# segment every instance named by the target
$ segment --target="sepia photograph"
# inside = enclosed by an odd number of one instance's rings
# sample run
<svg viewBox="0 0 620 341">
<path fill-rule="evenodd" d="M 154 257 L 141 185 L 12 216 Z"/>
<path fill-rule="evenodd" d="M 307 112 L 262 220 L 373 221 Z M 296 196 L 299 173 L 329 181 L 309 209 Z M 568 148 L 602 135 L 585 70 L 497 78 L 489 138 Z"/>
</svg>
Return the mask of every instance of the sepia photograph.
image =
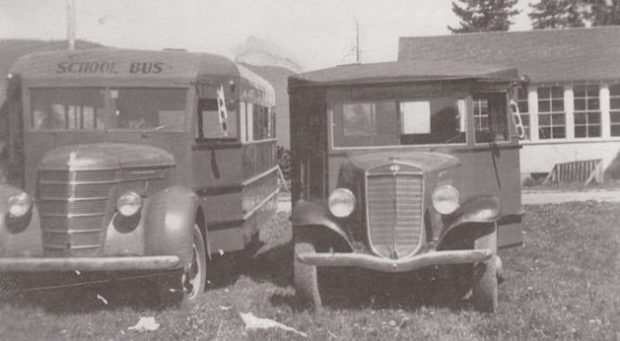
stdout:
<svg viewBox="0 0 620 341">
<path fill-rule="evenodd" d="M 316 0 L 312 1 L 260 0 L 0 0 L 0 340 L 620 340 L 620 0 Z"/>
</svg>

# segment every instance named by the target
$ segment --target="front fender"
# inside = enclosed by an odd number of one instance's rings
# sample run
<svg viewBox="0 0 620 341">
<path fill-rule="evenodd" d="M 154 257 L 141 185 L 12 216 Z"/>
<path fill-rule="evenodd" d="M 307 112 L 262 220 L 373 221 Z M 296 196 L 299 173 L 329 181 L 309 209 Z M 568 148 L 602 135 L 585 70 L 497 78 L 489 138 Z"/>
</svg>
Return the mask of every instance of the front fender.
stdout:
<svg viewBox="0 0 620 341">
<path fill-rule="evenodd" d="M 181 264 L 185 264 L 191 259 L 193 235 L 193 228 L 195 221 L 198 203 L 198 198 L 194 191 L 184 187 L 178 186 L 174 186 L 159 192 L 150 198 L 146 207 L 144 219 L 145 223 L 145 255 L 168 255 L 173 254 L 178 255 L 181 259 Z"/>
<path fill-rule="evenodd" d="M 336 219 L 331 213 L 325 203 L 313 201 L 299 200 L 295 205 L 292 211 L 291 219 L 294 232 L 299 229 L 311 227 L 326 228 L 341 237 L 344 242 L 350 247 L 352 246 L 347 235 Z"/>
<path fill-rule="evenodd" d="M 499 219 L 501 215 L 501 204 L 499 198 L 493 195 L 481 195 L 469 199 L 454 213 L 450 216 L 444 217 L 443 221 L 445 226 L 439 240 L 439 245 L 443 245 L 453 243 L 457 239 L 472 239 L 491 232 Z"/>
<path fill-rule="evenodd" d="M 198 198 L 194 192 L 184 187 L 174 186 L 158 192 L 146 199 L 138 221 L 134 222 L 130 219 L 124 218 L 116 213 L 109 226 L 105 244 L 106 254 L 126 254 L 130 251 L 147 256 L 178 255 L 181 260 L 180 264 L 185 264 L 191 259 L 193 231 L 198 202 Z"/>
<path fill-rule="evenodd" d="M 501 204 L 499 198 L 493 195 L 481 195 L 472 198 L 465 202 L 456 212 L 446 219 L 447 225 L 446 231 L 463 224 L 470 223 L 494 223 L 500 218 L 501 210 Z"/>
<path fill-rule="evenodd" d="M 19 219 L 11 219 L 8 215 L 8 210 L 7 203 L 9 196 L 23 191 L 19 188 L 5 184 L 0 184 L 0 257 L 21 257 L 42 256 L 42 237 L 38 210 L 34 203 L 30 213 Z"/>
</svg>

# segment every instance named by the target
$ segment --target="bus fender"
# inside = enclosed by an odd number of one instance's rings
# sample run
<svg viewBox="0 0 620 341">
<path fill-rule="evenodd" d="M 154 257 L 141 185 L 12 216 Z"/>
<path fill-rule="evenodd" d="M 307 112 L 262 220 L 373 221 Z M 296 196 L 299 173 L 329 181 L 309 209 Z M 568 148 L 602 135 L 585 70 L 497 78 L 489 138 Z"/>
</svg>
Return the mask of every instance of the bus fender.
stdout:
<svg viewBox="0 0 620 341">
<path fill-rule="evenodd" d="M 443 232 L 440 238 L 439 244 L 446 242 L 448 238 L 446 237 L 457 232 L 462 232 L 458 234 L 463 237 L 467 236 L 473 238 L 475 238 L 492 232 L 501 215 L 501 204 L 499 198 L 494 195 L 480 195 L 469 199 L 459 207 L 456 212 L 445 218 L 444 223 L 446 227 Z M 459 231 L 464 228 L 468 231 Z"/>
<path fill-rule="evenodd" d="M 326 204 L 322 202 L 308 201 L 302 199 L 298 201 L 292 211 L 291 220 L 294 232 L 302 228 L 314 227 L 317 228 L 326 228 L 341 237 L 345 243 L 351 246 L 349 238 L 335 217 L 330 212 Z"/>
<path fill-rule="evenodd" d="M 0 183 L 0 257 L 11 257 L 22 256 L 26 257 L 42 255 L 42 235 L 38 210 L 33 201 L 32 207 L 28 213 L 22 217 L 16 218 L 11 217 L 8 212 L 8 198 L 12 195 L 23 191 L 16 187 L 4 183 Z"/>
<path fill-rule="evenodd" d="M 198 204 L 198 196 L 191 190 L 181 186 L 172 186 L 157 193 L 149 198 L 145 204 L 143 215 L 145 230 L 144 238 L 146 255 L 178 255 L 181 260 L 181 264 L 185 264 L 190 261 L 192 253 L 193 231 L 193 227 L 196 220 L 196 215 Z"/>
</svg>

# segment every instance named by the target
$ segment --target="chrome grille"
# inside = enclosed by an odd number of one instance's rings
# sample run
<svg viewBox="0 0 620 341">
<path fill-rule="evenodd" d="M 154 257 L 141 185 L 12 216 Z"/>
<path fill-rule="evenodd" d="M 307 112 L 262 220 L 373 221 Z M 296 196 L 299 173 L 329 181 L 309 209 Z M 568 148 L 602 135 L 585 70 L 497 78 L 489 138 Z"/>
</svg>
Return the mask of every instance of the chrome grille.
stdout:
<svg viewBox="0 0 620 341">
<path fill-rule="evenodd" d="M 367 178 L 366 200 L 367 204 L 367 220 L 370 245 L 373 250 L 380 255 L 391 258 L 401 258 L 417 251 L 421 244 L 423 229 L 423 209 L 422 205 L 423 197 L 423 178 L 421 174 L 405 172 L 393 174 L 389 173 L 368 173 Z"/>
<path fill-rule="evenodd" d="M 40 212 L 43 235 L 44 254 L 51 256 L 85 256 L 97 254 L 104 242 L 106 225 L 104 219 L 113 186 L 116 182 L 116 170 L 94 171 L 55 171 L 42 170 L 39 174 L 38 199 L 38 207 Z"/>
</svg>

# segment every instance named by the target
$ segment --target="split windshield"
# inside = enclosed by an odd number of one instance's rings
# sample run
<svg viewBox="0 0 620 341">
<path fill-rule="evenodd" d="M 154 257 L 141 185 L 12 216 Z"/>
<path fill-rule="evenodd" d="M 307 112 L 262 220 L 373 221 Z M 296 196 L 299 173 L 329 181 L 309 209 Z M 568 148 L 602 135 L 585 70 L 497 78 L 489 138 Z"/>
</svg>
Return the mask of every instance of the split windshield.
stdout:
<svg viewBox="0 0 620 341">
<path fill-rule="evenodd" d="M 183 131 L 185 126 L 186 110 L 186 89 L 178 88 L 31 88 L 30 92 L 31 104 L 31 127 L 35 130 L 135 130 Z"/>
<path fill-rule="evenodd" d="M 441 144 L 452 144 L 465 143 L 466 139 L 465 110 L 465 100 L 452 97 L 439 97 L 428 100 L 416 100 L 396 101 L 392 100 L 365 102 L 357 102 L 336 104 L 333 108 L 333 138 L 335 147 L 369 146 L 410 145 Z"/>
</svg>

